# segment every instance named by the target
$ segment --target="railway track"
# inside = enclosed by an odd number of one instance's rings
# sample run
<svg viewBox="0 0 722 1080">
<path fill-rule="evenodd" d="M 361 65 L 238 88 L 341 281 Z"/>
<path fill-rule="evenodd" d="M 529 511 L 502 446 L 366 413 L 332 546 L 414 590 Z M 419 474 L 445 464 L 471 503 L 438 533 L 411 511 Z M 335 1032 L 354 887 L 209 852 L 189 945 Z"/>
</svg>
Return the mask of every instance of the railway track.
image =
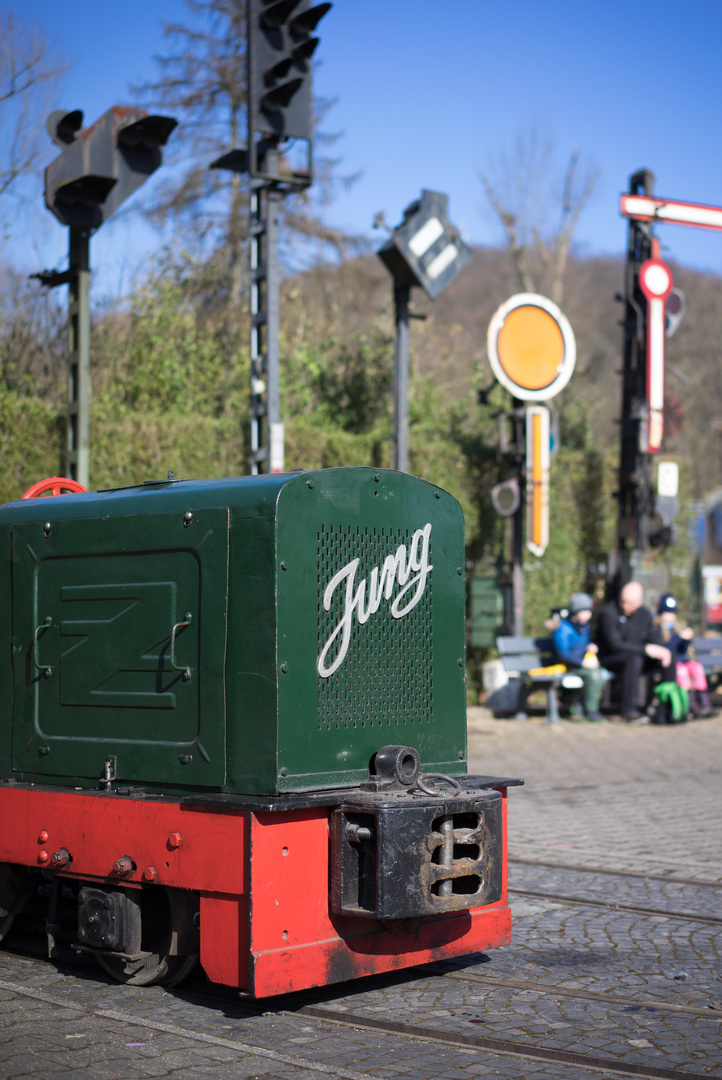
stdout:
<svg viewBox="0 0 722 1080">
<path fill-rule="evenodd" d="M 674 919 L 680 919 L 709 924 L 722 924 L 722 917 L 697 915 L 691 912 L 677 911 L 660 908 L 654 908 L 638 905 L 625 904 L 613 901 L 604 901 L 543 891 L 518 888 L 508 888 L 509 895 L 529 897 L 570 905 L 582 905 L 649 916 L 661 916 Z"/>
<path fill-rule="evenodd" d="M 463 1033 L 454 1033 L 434 1030 L 426 1026 L 397 1022 L 390 1024 L 377 1018 L 315 1006 L 303 1006 L 298 1011 L 301 1015 L 367 1029 L 392 1035 L 399 1035 L 461 1047 L 471 1047 L 500 1054 L 540 1061 L 581 1066 L 590 1070 L 624 1076 L 638 1076 L 658 1078 L 662 1080 L 710 1080 L 710 1074 L 631 1063 L 621 1063 L 617 1060 L 569 1051 L 550 1049 L 514 1040 L 499 1039 Z"/>
<path fill-rule="evenodd" d="M 516 1040 L 440 1030 L 426 1025 L 389 1021 L 329 1005 L 298 1004 L 291 1007 L 283 1000 L 270 1011 L 268 1002 L 243 1002 L 243 1009 L 261 1016 L 268 1015 L 308 1018 L 323 1023 L 343 1026 L 411 1040 L 489 1052 L 502 1056 L 563 1065 L 580 1066 L 590 1071 L 623 1076 L 649 1077 L 658 1080 L 710 1080 L 710 1074 L 646 1064 L 619 1061 L 611 1058 L 550 1048 Z M 267 1050 L 247 1041 L 221 1037 L 201 1031 L 194 1027 L 159 1022 L 148 1017 L 116 1009 L 106 1009 L 92 1004 L 84 1006 L 84 1010 L 102 1018 L 125 1021 L 134 1026 L 272 1058 L 277 1061 L 353 1080 L 378 1079 L 378 1073 L 324 1066 L 295 1054 Z M 201 1006 L 218 1007 L 220 1001 L 236 1004 L 237 999 L 233 992 L 222 988 L 213 993 L 175 990 L 174 996 Z M 0 980 L 0 989 L 38 999 L 59 1008 L 78 1008 L 78 1001 L 69 1001 L 54 994 Z M 513 980 L 494 980 L 486 977 L 439 971 L 439 977 L 464 978 L 499 986 L 532 989 L 536 992 L 557 995 L 565 992 L 557 987 L 545 987 Z M 702 1011 L 670 1003 L 638 1001 L 633 1003 L 640 1008 L 693 1012 L 701 1015 Z M 567 996 L 604 1001 L 608 1004 L 629 1004 L 629 999 L 567 991 Z"/>
<path fill-rule="evenodd" d="M 450 984 L 478 987 L 481 993 L 507 992 L 520 995 L 520 1001 L 538 1001 L 540 1016 L 549 1015 L 559 1003 L 587 1003 L 592 1010 L 603 1007 L 605 1017 L 618 1010 L 619 1016 L 609 1022 L 623 1024 L 625 1014 L 643 1014 L 665 1026 L 667 1017 L 677 1024 L 703 1024 L 713 1039 L 721 1038 L 722 1002 L 694 1003 L 587 989 L 520 977 L 502 977 L 464 969 L 451 962 L 435 964 L 409 973 L 372 977 L 353 987 L 332 987 L 259 1002 L 239 998 L 234 991 L 201 983 L 199 977 L 172 992 L 172 997 L 197 1009 L 199 1022 L 218 1013 L 238 1017 L 241 1039 L 227 1038 L 189 1024 L 163 1024 L 135 1012 L 98 1007 L 96 992 L 83 1008 L 103 1016 L 153 1030 L 273 1058 L 278 1062 L 349 1080 L 380 1080 L 378 1069 L 331 1067 L 304 1054 L 264 1049 L 249 1034 L 247 1017 L 260 1024 L 284 1021 L 295 1025 L 295 1017 L 321 1026 L 319 1040 L 323 1042 L 322 1029 L 352 1029 L 360 1039 L 366 1033 L 375 1039 L 403 1040 L 415 1054 L 422 1045 L 490 1056 L 514 1072 L 514 1060 L 559 1065 L 563 1077 L 568 1068 L 583 1069 L 592 1075 L 649 1077 L 658 1080 L 705 1080 L 722 1075 L 722 1070 L 705 1062 L 702 1070 L 694 1071 L 694 1062 L 664 1064 L 659 1055 L 642 1049 L 636 1056 L 647 1060 L 623 1060 L 614 1056 L 554 1045 L 554 1028 L 570 1026 L 557 1023 L 527 1039 L 499 1031 L 492 1034 L 448 1028 L 433 1013 L 423 1022 L 380 1015 L 378 1003 L 365 1006 L 357 1000 L 379 988 L 390 995 L 432 978 L 428 1001 L 436 1000 Z M 590 897 L 513 887 L 510 894 L 571 907 L 608 909 L 654 919 L 662 916 L 677 925 L 685 921 L 717 927 L 722 918 L 665 908 L 598 900 Z M 525 860 L 523 864 L 590 875 L 603 872 L 597 868 Z M 0 988 L 37 997 L 38 989 L 0 980 Z M 15 944 L 15 952 L 41 964 L 37 949 L 29 949 L 27 940 Z M 656 875 L 653 880 L 719 889 L 719 882 L 686 882 Z M 48 1004 L 78 1008 L 77 999 L 71 1002 L 51 993 L 43 993 Z M 92 985 L 94 973 L 85 958 L 83 974 Z M 480 1019 L 470 1019 L 469 1024 L 483 1023 L 485 1005 L 478 1007 Z M 625 873 L 618 875 L 651 879 L 651 875 Z M 569 979 L 560 971 L 560 983 Z"/>
<path fill-rule="evenodd" d="M 625 877 L 651 881 L 657 881 L 674 884 L 700 886 L 716 889 L 722 889 L 722 882 L 702 879 L 690 879 L 642 871 L 612 870 L 605 868 L 543 860 L 530 859 L 525 857 L 508 855 L 508 863 L 523 866 L 582 872 L 598 875 L 616 877 Z"/>
</svg>

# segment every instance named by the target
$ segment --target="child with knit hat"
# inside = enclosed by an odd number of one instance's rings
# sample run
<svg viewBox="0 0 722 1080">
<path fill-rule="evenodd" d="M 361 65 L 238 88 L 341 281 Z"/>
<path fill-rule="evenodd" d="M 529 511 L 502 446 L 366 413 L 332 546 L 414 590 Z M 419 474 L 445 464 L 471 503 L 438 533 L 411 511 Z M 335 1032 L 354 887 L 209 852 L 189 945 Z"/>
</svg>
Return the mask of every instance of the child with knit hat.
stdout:
<svg viewBox="0 0 722 1080">
<path fill-rule="evenodd" d="M 583 681 L 583 711 L 577 706 L 572 707 L 572 718 L 585 719 L 592 722 L 601 722 L 603 718 L 599 710 L 599 704 L 605 683 L 610 677 L 610 673 L 600 666 L 597 656 L 597 646 L 590 642 L 590 625 L 593 609 L 593 600 L 588 594 L 580 592 L 571 595 L 568 615 L 562 620 L 552 636 L 555 650 L 559 661 L 565 664 L 568 671 L 580 676 Z"/>
</svg>

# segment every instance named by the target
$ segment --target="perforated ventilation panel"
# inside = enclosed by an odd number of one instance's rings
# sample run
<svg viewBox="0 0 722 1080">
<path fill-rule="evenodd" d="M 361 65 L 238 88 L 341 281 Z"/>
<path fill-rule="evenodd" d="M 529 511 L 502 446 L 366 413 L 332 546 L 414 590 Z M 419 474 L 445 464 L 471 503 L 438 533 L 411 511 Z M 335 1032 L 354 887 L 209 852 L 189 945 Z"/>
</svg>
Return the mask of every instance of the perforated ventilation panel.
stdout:
<svg viewBox="0 0 722 1080">
<path fill-rule="evenodd" d="M 391 607 L 401 588 L 397 578 L 390 598 L 383 597 L 377 611 L 362 625 L 354 615 L 348 652 L 337 670 L 327 677 L 318 676 L 318 731 L 345 728 L 399 728 L 429 723 L 433 715 L 433 634 L 432 610 L 433 570 L 428 577 L 420 601 L 402 618 L 392 618 Z M 354 579 L 354 592 L 362 581 L 368 582 L 373 568 L 382 568 L 385 558 L 395 554 L 400 544 L 406 546 L 408 552 L 413 530 L 353 527 L 323 526 L 318 534 L 318 655 L 345 614 L 346 581 L 335 589 L 329 611 L 324 610 L 323 598 L 327 585 L 334 575 L 356 558 L 360 561 Z M 340 634 L 328 659 L 330 666 L 338 653 Z M 433 567 L 433 554 L 429 547 L 429 562 Z"/>
</svg>

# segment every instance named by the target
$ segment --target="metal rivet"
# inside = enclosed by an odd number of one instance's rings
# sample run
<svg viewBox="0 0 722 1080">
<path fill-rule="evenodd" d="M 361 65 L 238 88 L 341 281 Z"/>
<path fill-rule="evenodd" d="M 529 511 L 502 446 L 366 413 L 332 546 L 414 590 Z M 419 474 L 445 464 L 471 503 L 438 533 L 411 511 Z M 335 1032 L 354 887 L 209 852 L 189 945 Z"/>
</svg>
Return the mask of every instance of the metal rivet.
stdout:
<svg viewBox="0 0 722 1080">
<path fill-rule="evenodd" d="M 287 847 L 283 847 L 282 850 L 282 854 L 283 856 L 287 856 L 288 854 L 288 849 Z"/>
<path fill-rule="evenodd" d="M 193 515 L 191 511 L 185 511 L 183 519 L 183 523 L 185 527 L 189 526 L 193 520 Z"/>
<path fill-rule="evenodd" d="M 183 755 L 179 755 L 179 762 L 184 765 L 191 763 L 193 759 L 191 755 L 185 754 L 181 754 Z"/>
<path fill-rule="evenodd" d="M 288 666 L 285 662 L 281 664 L 280 669 L 282 673 L 286 674 L 288 670 Z"/>
<path fill-rule="evenodd" d="M 379 481 L 379 476 L 380 475 L 376 474 L 374 476 L 374 481 L 377 482 Z"/>
<path fill-rule="evenodd" d="M 46 830 L 42 830 L 38 837 L 38 843 L 43 844 L 47 843 L 49 838 L 49 834 Z"/>
<path fill-rule="evenodd" d="M 457 575 L 461 576 L 463 572 L 462 568 L 461 567 L 457 567 Z"/>
<path fill-rule="evenodd" d="M 178 832 L 172 832 L 168 838 L 168 846 L 171 848 L 179 848 L 182 842 L 182 835 Z"/>
<path fill-rule="evenodd" d="M 307 480 L 307 487 L 310 489 L 312 489 L 314 485 L 313 486 L 313 482 L 309 480 L 308 482 Z"/>
<path fill-rule="evenodd" d="M 42 745 L 38 747 L 38 752 L 41 756 L 45 756 L 51 752 L 51 748 L 46 745 Z"/>
<path fill-rule="evenodd" d="M 286 563 L 282 561 L 280 564 L 280 566 L 281 570 L 285 571 L 287 569 L 287 565 Z"/>
<path fill-rule="evenodd" d="M 288 771 L 287 768 L 284 767 L 280 769 L 280 775 L 282 776 L 286 776 Z"/>
<path fill-rule="evenodd" d="M 435 494 L 435 498 L 440 500 L 441 496 L 440 492 L 436 491 Z"/>
<path fill-rule="evenodd" d="M 283 940 L 287 940 L 289 935 L 287 930 L 285 930 L 282 932 L 282 936 Z"/>
<path fill-rule="evenodd" d="M 463 659 L 458 659 L 458 665 L 460 668 L 463 667 Z"/>
<path fill-rule="evenodd" d="M 52 528 L 51 522 L 46 521 L 43 526 L 43 532 L 46 537 L 50 535 Z"/>
<path fill-rule="evenodd" d="M 49 858 L 48 852 L 45 850 L 41 850 L 38 855 L 38 862 L 44 863 L 48 862 Z"/>
<path fill-rule="evenodd" d="M 463 760 L 464 756 L 464 752 L 459 750 L 458 755 L 459 760 Z"/>
</svg>

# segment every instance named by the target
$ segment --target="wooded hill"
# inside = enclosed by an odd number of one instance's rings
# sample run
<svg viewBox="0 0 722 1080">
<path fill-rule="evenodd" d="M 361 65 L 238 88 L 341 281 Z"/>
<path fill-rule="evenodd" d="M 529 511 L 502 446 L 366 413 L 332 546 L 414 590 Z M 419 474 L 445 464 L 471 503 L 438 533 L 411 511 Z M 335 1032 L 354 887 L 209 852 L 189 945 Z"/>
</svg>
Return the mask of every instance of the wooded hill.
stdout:
<svg viewBox="0 0 722 1080">
<path fill-rule="evenodd" d="M 94 311 L 92 345 L 91 485 L 99 489 L 162 477 L 172 468 L 178 478 L 227 476 L 246 472 L 248 357 L 247 307 L 228 297 L 223 267 L 165 251 L 143 283 L 117 309 Z M 374 254 L 286 278 L 282 302 L 282 395 L 288 468 L 390 463 L 393 321 L 391 279 Z M 410 470 L 449 489 L 460 499 L 466 516 L 469 560 L 484 565 L 506 554 L 502 523 L 490 506 L 489 490 L 504 475 L 497 451 L 497 414 L 510 407 L 507 393 L 496 385 L 486 406 L 478 405 L 477 391 L 492 384 L 485 346 L 488 323 L 497 306 L 520 288 L 507 250 L 479 249 L 469 267 L 434 305 L 415 289 L 414 312 L 428 317 L 411 323 Z M 536 630 L 550 609 L 577 589 L 598 587 L 607 553 L 614 545 L 614 492 L 620 400 L 621 306 L 613 296 L 623 288 L 623 261 L 595 258 L 569 260 L 563 306 L 578 339 L 577 369 L 568 388 L 554 401 L 560 415 L 561 447 L 552 462 L 551 544 L 542 560 L 528 562 L 527 621 Z M 15 499 L 38 478 L 63 472 L 66 340 L 64 301 L 6 269 L 0 272 L 0 434 L 3 456 L 0 500 Z M 685 502 L 700 499 L 721 483 L 719 462 L 722 421 L 722 369 L 718 339 L 722 318 L 722 283 L 718 277 L 672 265 L 675 282 L 687 295 L 688 313 L 668 346 L 668 362 L 686 380 L 667 374 L 672 418 L 664 451 L 681 462 Z M 689 564 L 684 516 L 680 517 L 680 540 L 665 556 L 683 577 Z"/>
</svg>

